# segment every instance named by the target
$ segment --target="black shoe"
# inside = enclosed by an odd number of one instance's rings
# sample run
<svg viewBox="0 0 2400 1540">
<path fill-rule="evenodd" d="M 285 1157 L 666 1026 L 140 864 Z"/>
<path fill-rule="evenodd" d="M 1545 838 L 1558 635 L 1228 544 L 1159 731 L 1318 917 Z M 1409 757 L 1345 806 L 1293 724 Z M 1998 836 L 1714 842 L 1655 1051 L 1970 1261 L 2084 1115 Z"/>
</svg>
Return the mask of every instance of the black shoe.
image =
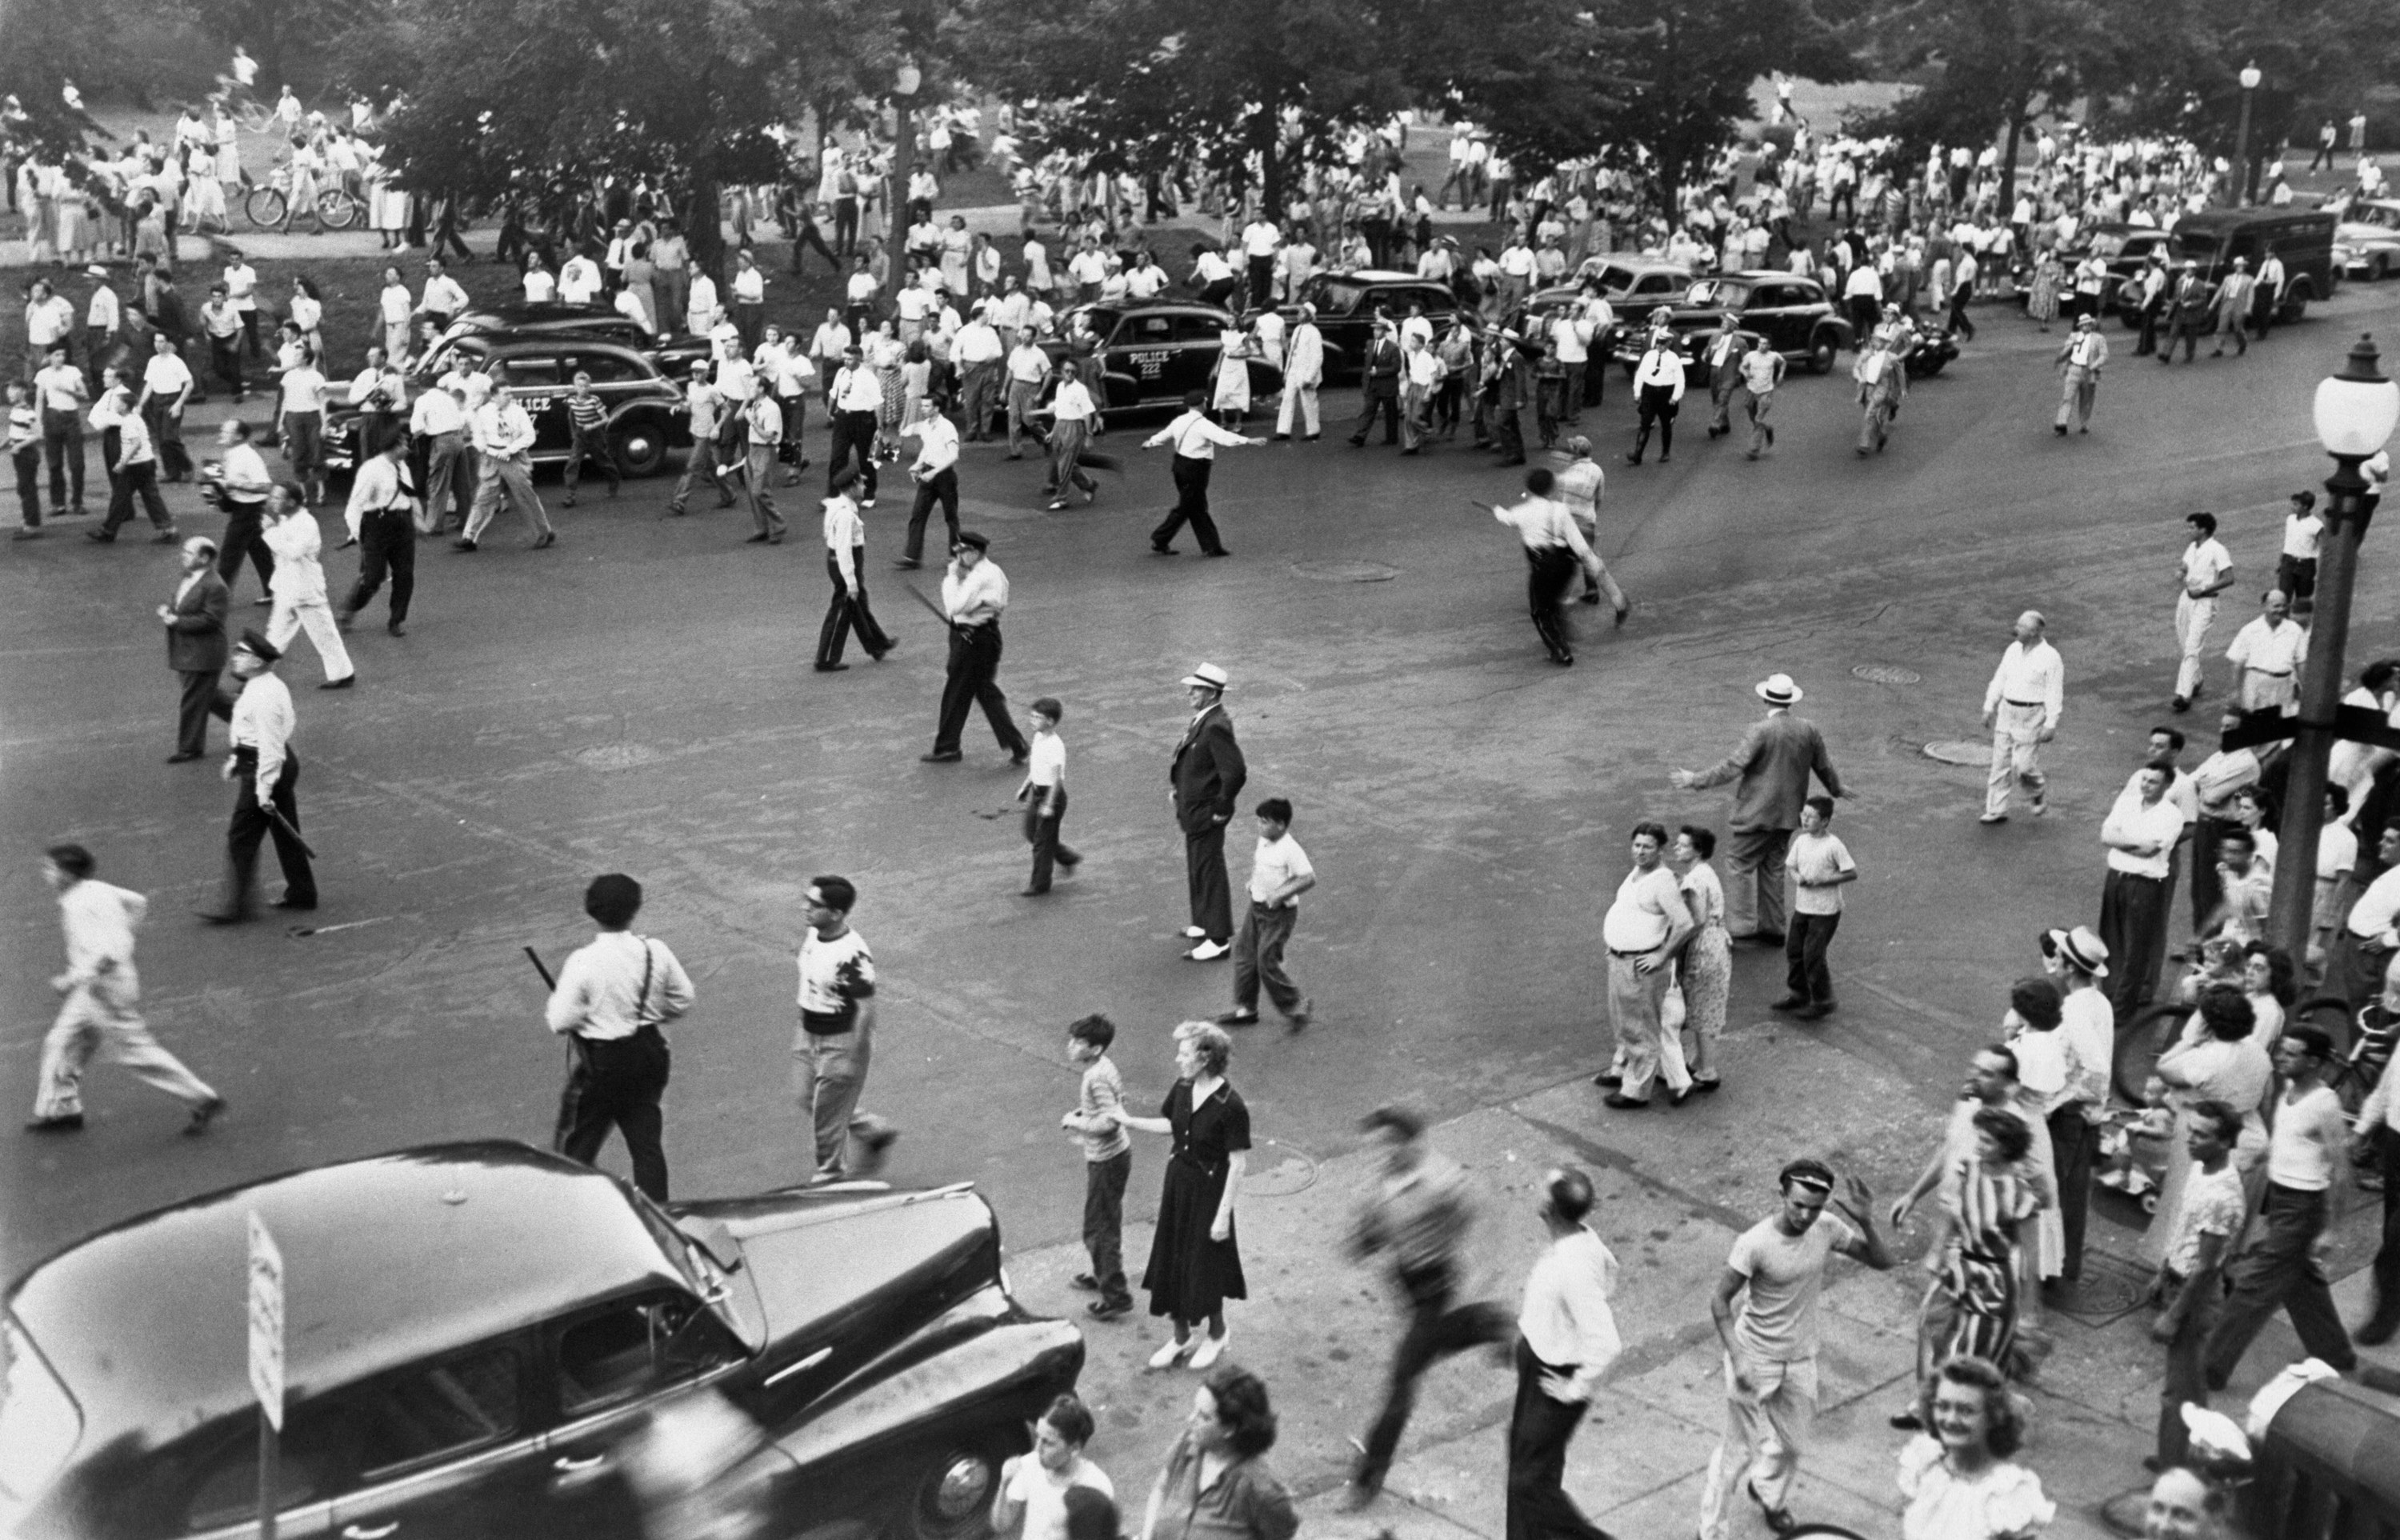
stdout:
<svg viewBox="0 0 2400 1540">
<path fill-rule="evenodd" d="M 1889 1420 L 1889 1425 L 1896 1429 L 1914 1431 L 1923 1431 L 1923 1424 L 1916 1411 L 1911 1410 L 1891 1416 Z"/>
<path fill-rule="evenodd" d="M 170 764 L 176 764 L 197 759 L 202 756 L 200 750 L 179 750 L 169 756 L 166 762 Z"/>
<path fill-rule="evenodd" d="M 2356 1330 L 2352 1335 L 2353 1342 L 2358 1344 L 2371 1346 L 2380 1345 L 2390 1341 L 2400 1327 L 2400 1322 L 2379 1316 L 2370 1320 Z"/>
<path fill-rule="evenodd" d="M 1788 1509 L 1768 1506 L 1757 1492 L 1753 1481 L 1744 1480 L 1745 1489 L 1752 1501 L 1759 1506 L 1768 1527 L 1778 1535 L 1788 1534 L 1799 1526 Z"/>
<path fill-rule="evenodd" d="M 1696 1078 L 1693 1083 L 1692 1089 L 1700 1094 L 1712 1094 L 1722 1088 L 1723 1081 L 1719 1078 L 1701 1079 Z"/>
<path fill-rule="evenodd" d="M 1618 1092 L 1612 1092 L 1603 1098 L 1604 1105 L 1613 1109 L 1627 1110 L 1636 1110 L 1645 1108 L 1650 1104 L 1646 1098 L 1634 1098 L 1627 1097 Z"/>
<path fill-rule="evenodd" d="M 1802 1020 L 1818 1020 L 1833 1013 L 1834 1007 L 1831 1002 L 1820 1002 L 1792 1012 L 1795 1018 Z"/>
<path fill-rule="evenodd" d="M 207 1101 L 194 1109 L 183 1132 L 184 1137 L 198 1137 L 206 1134 L 212 1122 L 226 1110 L 226 1102 L 222 1097 L 213 1096 Z"/>
<path fill-rule="evenodd" d="M 1030 884 L 1018 891 L 1018 896 L 1040 896 L 1047 894 L 1052 889 L 1047 884 L 1037 886 Z"/>
<path fill-rule="evenodd" d="M 920 756 L 920 762 L 929 763 L 949 763 L 961 761 L 963 756 L 961 751 L 935 751 Z"/>
<path fill-rule="evenodd" d="M 1018 767 L 1024 767 L 1030 760 L 1030 746 L 1024 746 L 1011 753 L 1010 757 L 1012 764 Z"/>
<path fill-rule="evenodd" d="M 1669 1102 L 1670 1106 L 1680 1108 L 1688 1098 L 1694 1087 L 1688 1086 L 1681 1090 L 1669 1090 Z"/>
<path fill-rule="evenodd" d="M 1080 1291 L 1095 1293 L 1098 1293 L 1100 1288 L 1099 1283 L 1095 1274 L 1087 1272 L 1075 1274 L 1069 1280 L 1070 1287 Z"/>
<path fill-rule="evenodd" d="M 1211 558 L 1229 557 L 1232 553 L 1229 549 L 1220 546 L 1203 552 L 1204 556 Z"/>
<path fill-rule="evenodd" d="M 1256 1011 L 1244 1012 L 1236 1010 L 1223 1013 L 1213 1018 L 1213 1024 L 1220 1026 L 1252 1026 L 1258 1024 L 1261 1018 Z"/>
<path fill-rule="evenodd" d="M 1622 1076 L 1613 1071 L 1604 1071 L 1592 1077 L 1592 1083 L 1613 1090 L 1622 1086 Z"/>
<path fill-rule="evenodd" d="M 224 911 L 198 910 L 195 913 L 206 923 L 218 926 L 225 926 L 248 922 L 252 917 L 245 911 L 239 910 Z"/>
<path fill-rule="evenodd" d="M 1163 555 L 1175 554 L 1176 551 L 1173 546 L 1153 541 L 1151 546 L 1154 553 Z"/>
<path fill-rule="evenodd" d="M 819 673 L 846 671 L 852 666 L 844 662 L 818 662 L 813 665 L 814 671 Z"/>
<path fill-rule="evenodd" d="M 546 532 L 532 543 L 531 550 L 541 550 L 550 548 L 556 543 L 557 537 L 554 531 Z"/>
<path fill-rule="evenodd" d="M 24 1127 L 27 1132 L 44 1134 L 57 1134 L 81 1131 L 85 1124 L 85 1118 L 80 1112 L 58 1117 L 34 1119 L 25 1124 Z"/>
<path fill-rule="evenodd" d="M 2191 702 L 2189 698 L 2178 695 L 2171 700 L 2171 710 L 2175 713 L 2180 714 L 2188 712 Z"/>
<path fill-rule="evenodd" d="M 1794 994 L 1788 994 L 1770 1005 L 1771 1010 L 1780 1013 L 1794 1013 L 1807 1011 L 1811 1006 L 1811 1002 L 1807 997 Z"/>
<path fill-rule="evenodd" d="M 746 538 L 743 543 L 767 543 L 769 536 L 761 531 Z"/>
<path fill-rule="evenodd" d="M 407 634 L 405 627 L 402 621 L 395 620 L 389 622 L 386 629 L 388 634 L 394 637 L 403 637 Z"/>
<path fill-rule="evenodd" d="M 461 538 L 453 541 L 450 548 L 455 552 L 472 553 L 480 549 L 477 542 Z"/>
<path fill-rule="evenodd" d="M 87 538 L 97 543 L 113 543 L 116 538 L 114 531 L 102 530 L 87 531 Z"/>
<path fill-rule="evenodd" d="M 1087 1302 L 1084 1314 L 1093 1318 L 1105 1321 L 1117 1319 L 1130 1314 L 1133 1307 L 1131 1301 L 1112 1302 L 1102 1300 Z"/>
<path fill-rule="evenodd" d="M 270 906 L 279 910 L 313 911 L 319 906 L 316 900 L 296 901 L 288 896 L 274 902 Z"/>
</svg>

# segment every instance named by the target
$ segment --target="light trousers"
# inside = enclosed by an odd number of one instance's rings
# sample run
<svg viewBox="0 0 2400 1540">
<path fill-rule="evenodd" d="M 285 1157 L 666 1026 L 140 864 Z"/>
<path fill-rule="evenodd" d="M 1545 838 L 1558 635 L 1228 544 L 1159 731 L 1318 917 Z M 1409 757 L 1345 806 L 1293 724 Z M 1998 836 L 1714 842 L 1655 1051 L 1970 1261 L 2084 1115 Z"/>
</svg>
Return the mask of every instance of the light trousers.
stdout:
<svg viewBox="0 0 2400 1540">
<path fill-rule="evenodd" d="M 2202 656 L 2208 632 L 2213 625 L 2217 603 L 2215 597 L 2194 599 L 2188 593 L 2178 598 L 2175 625 L 2182 654 L 2174 692 L 2176 698 L 2189 701 L 2196 697 L 2202 684 Z"/>
<path fill-rule="evenodd" d="M 1746 1397 L 1734 1387 L 1734 1362 L 1728 1357 L 1724 1365 L 1727 1395 L 1727 1433 L 1711 1456 L 1702 1493 L 1698 1530 L 1703 1540 L 1727 1540 L 1733 1527 L 1730 1511 L 1746 1479 L 1767 1507 L 1785 1508 L 1813 1423 L 1819 1392 L 1818 1369 L 1814 1358 L 1749 1365 L 1754 1393 Z"/>
<path fill-rule="evenodd" d="M 285 649 L 295 633 L 305 632 L 319 655 L 328 682 L 348 677 L 356 672 L 326 600 L 320 597 L 295 602 L 278 596 L 272 604 L 266 638 L 280 650 Z"/>
<path fill-rule="evenodd" d="M 2074 417 L 2077 428 L 2087 428 L 2094 408 L 2098 382 L 2096 378 L 2080 380 L 2069 375 L 2063 378 L 2060 401 L 2053 426 L 2063 431 L 2069 424 L 2070 416 Z"/>
<path fill-rule="evenodd" d="M 41 1120 L 82 1115 L 80 1083 L 85 1069 L 96 1053 L 103 1053 L 150 1085 L 196 1108 L 215 1099 L 215 1093 L 153 1037 L 138 1010 L 138 979 L 113 976 L 76 986 L 68 995 L 44 1041 L 34 1116 Z"/>
<path fill-rule="evenodd" d="M 1317 437 L 1321 430 L 1318 407 L 1318 387 L 1315 385 L 1293 385 L 1288 383 L 1282 394 L 1275 431 L 1279 435 L 1290 437 L 1297 417 L 1302 425 L 1302 431 L 1308 438 Z"/>
<path fill-rule="evenodd" d="M 794 1098 L 809 1126 L 810 1176 L 835 1178 L 845 1175 L 850 1135 L 872 1135 L 885 1127 L 881 1120 L 856 1111 L 871 1059 L 871 1032 L 866 1029 L 825 1035 L 804 1034 L 794 1048 L 790 1085 Z"/>
<path fill-rule="evenodd" d="M 2039 705 L 2021 705 L 2002 701 L 1995 717 L 1985 810 L 1986 815 L 2005 815 L 2009 811 L 2013 788 L 2020 784 L 2038 807 L 2046 786 L 2046 777 L 2039 766 L 2040 734 L 2047 709 Z"/>
<path fill-rule="evenodd" d="M 478 481 L 474 500 L 462 538 L 476 543 L 496 516 L 503 497 L 540 537 L 552 533 L 546 511 L 531 482 L 530 463 L 521 455 L 505 458 L 481 453 L 477 456 Z"/>
<path fill-rule="evenodd" d="M 1686 1091 L 1693 1083 L 1682 1052 L 1680 1034 L 1664 1033 L 1659 1016 L 1666 992 L 1672 980 L 1672 970 L 1664 963 L 1645 975 L 1635 967 L 1643 956 L 1626 956 L 1611 952 L 1608 961 L 1608 1003 L 1616 1036 L 1622 1096 L 1638 1100 L 1648 1098 L 1654 1078 L 1663 1078 L 1671 1092 Z"/>
</svg>

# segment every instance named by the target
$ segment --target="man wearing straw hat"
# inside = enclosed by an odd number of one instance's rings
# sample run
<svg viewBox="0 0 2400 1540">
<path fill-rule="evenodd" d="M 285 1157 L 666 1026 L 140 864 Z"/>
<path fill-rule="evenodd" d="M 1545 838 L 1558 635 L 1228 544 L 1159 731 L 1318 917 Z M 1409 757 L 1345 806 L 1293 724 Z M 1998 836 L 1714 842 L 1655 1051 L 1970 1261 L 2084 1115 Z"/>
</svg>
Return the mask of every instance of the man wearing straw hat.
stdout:
<svg viewBox="0 0 2400 1540">
<path fill-rule="evenodd" d="M 1727 758 L 1706 771 L 1672 770 L 1670 781 L 1679 788 L 1694 791 L 1738 780 L 1726 860 L 1727 928 L 1732 937 L 1780 947 L 1785 939 L 1784 865 L 1812 774 L 1834 798 L 1847 795 L 1816 726 L 1790 713 L 1804 693 L 1789 675 L 1777 673 L 1753 688 L 1768 709 Z"/>
<path fill-rule="evenodd" d="M 1185 840 L 1191 921 L 1181 934 L 1198 944 L 1184 955 L 1195 961 L 1212 961 L 1229 954 L 1233 934 L 1231 901 L 1223 853 L 1225 831 L 1247 777 L 1247 765 L 1220 701 L 1230 676 L 1218 665 L 1205 662 L 1182 679 L 1193 715 L 1169 766 L 1173 806 Z"/>
</svg>

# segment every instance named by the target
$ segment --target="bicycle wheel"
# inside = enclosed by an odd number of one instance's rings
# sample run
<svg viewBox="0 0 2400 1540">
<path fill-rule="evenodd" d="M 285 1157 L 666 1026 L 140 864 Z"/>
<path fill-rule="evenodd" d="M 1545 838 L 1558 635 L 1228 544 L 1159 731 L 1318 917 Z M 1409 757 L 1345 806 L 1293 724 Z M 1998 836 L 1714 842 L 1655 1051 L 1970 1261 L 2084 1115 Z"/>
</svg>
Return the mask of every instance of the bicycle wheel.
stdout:
<svg viewBox="0 0 2400 1540">
<path fill-rule="evenodd" d="M 2287 1014 L 2286 1027 L 2307 1024 L 2323 1030 L 2331 1041 L 2334 1062 L 2338 1064 L 2346 1058 L 2352 1045 L 2360 1034 L 2357 1015 L 2347 1000 L 2338 995 L 2324 994 L 2309 998 Z"/>
<path fill-rule="evenodd" d="M 2136 1108 L 2144 1104 L 2143 1090 L 2158 1061 L 2190 1012 L 2171 1002 L 2155 1002 L 2138 1010 L 2130 1025 L 2116 1031 L 2112 1065 L 2112 1082 L 2118 1096 Z"/>
<path fill-rule="evenodd" d="M 243 207 L 245 216 L 253 227 L 263 229 L 281 226 L 288 211 L 288 201 L 283 190 L 271 185 L 261 185 L 252 189 L 245 198 Z"/>
<path fill-rule="evenodd" d="M 360 214 L 359 203 L 346 190 L 333 189 L 320 194 L 315 204 L 315 211 L 318 219 L 324 228 L 331 230 L 348 229 Z"/>
</svg>

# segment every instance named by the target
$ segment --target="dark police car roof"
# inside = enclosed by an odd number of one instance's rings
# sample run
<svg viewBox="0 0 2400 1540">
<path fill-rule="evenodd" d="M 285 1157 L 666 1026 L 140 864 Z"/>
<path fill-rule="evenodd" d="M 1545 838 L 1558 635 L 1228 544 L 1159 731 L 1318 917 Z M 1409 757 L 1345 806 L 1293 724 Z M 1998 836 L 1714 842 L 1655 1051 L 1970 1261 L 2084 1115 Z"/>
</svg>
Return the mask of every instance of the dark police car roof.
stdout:
<svg viewBox="0 0 2400 1540">
<path fill-rule="evenodd" d="M 257 1211 L 284 1258 L 287 1397 L 347 1383 L 453 1346 L 489 1339 L 648 1280 L 683 1282 L 613 1179 L 513 1141 L 427 1146 L 276 1177 L 141 1216 L 79 1242 L 33 1268 L 11 1287 L 7 1303 L 83 1411 L 86 1451 L 130 1433 L 152 1443 L 247 1406 L 247 1214 Z"/>
</svg>

